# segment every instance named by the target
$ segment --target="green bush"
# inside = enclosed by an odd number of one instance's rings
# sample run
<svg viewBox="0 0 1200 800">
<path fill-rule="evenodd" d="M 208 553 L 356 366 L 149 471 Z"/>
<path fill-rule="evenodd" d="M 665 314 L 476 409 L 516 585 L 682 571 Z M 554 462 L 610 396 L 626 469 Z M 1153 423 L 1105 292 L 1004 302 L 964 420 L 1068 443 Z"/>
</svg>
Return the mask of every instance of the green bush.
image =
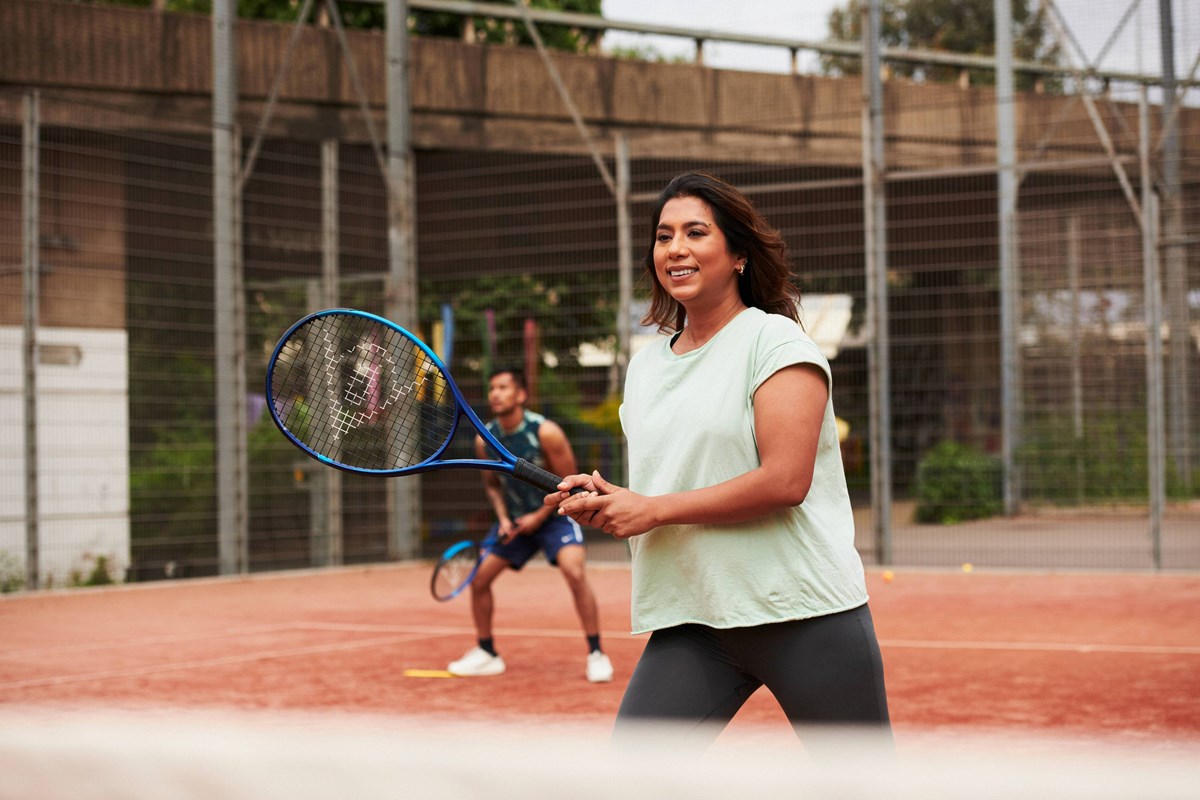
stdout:
<svg viewBox="0 0 1200 800">
<path fill-rule="evenodd" d="M 88 574 L 76 573 L 72 575 L 70 585 L 78 587 L 91 587 L 112 585 L 116 582 L 111 574 L 108 556 L 99 555 L 95 557 L 93 566 Z"/>
<path fill-rule="evenodd" d="M 0 549 L 0 593 L 6 593 L 18 591 L 24 588 L 25 578 L 24 567 L 17 557 L 6 551 Z"/>
<path fill-rule="evenodd" d="M 1070 414 L 1045 414 L 1029 417 L 1025 423 L 1019 457 L 1023 500 L 1064 505 L 1080 505 L 1092 503 L 1141 503 L 1147 500 L 1149 460 L 1145 412 L 1141 410 L 1090 409 L 1079 432 Z M 1191 481 L 1184 480 L 1177 469 L 1174 458 L 1166 457 L 1166 489 L 1169 499 L 1184 500 L 1200 497 L 1200 470 L 1193 470 Z"/>
<path fill-rule="evenodd" d="M 944 441 L 927 452 L 918 465 L 916 487 L 918 501 L 915 516 L 917 522 L 950 524 L 968 520 L 984 518 L 1000 513 L 1003 508 L 1003 471 L 1001 461 L 975 448 L 952 441 Z"/>
</svg>

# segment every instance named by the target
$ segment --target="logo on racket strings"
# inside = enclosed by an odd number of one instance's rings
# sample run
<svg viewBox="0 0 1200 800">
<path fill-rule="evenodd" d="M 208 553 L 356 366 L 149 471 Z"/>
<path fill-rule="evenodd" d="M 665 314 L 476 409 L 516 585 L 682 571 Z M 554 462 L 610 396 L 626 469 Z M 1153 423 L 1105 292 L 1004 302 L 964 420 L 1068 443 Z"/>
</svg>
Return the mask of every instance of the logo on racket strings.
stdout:
<svg viewBox="0 0 1200 800">
<path fill-rule="evenodd" d="M 411 371 L 415 378 L 406 383 L 393 382 L 390 390 L 385 387 L 387 377 L 401 375 L 402 371 L 390 354 L 378 341 L 378 335 L 373 332 L 369 339 L 361 340 L 353 349 L 340 351 L 328 332 L 324 331 L 324 354 L 327 397 L 332 415 L 332 427 L 336 436 L 341 437 L 364 425 L 375 422 L 388 409 L 414 395 L 419 396 L 431 372 L 437 373 L 436 367 L 425 359 Z M 344 381 L 338 380 L 347 366 L 351 370 Z"/>
</svg>

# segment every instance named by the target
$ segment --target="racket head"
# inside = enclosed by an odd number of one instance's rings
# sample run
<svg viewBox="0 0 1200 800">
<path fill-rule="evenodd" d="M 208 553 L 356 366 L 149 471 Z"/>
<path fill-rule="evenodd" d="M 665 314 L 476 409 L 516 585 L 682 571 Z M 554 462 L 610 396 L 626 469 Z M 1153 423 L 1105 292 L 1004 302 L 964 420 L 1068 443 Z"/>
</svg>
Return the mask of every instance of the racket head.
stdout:
<svg viewBox="0 0 1200 800">
<path fill-rule="evenodd" d="M 437 600 L 443 602 L 450 600 L 459 595 L 473 580 L 481 561 L 482 550 L 476 542 L 469 540 L 463 540 L 452 545 L 444 551 L 433 571 L 430 588 L 432 596 Z"/>
<path fill-rule="evenodd" d="M 350 309 L 330 309 L 311 314 L 293 324 L 280 339 L 268 363 L 266 385 L 269 411 L 275 424 L 293 444 L 323 463 L 352 472 L 385 476 L 402 475 L 426 468 L 443 454 L 454 435 L 461 414 L 477 421 L 439 357 L 414 335 L 387 320 L 366 312 Z"/>
</svg>

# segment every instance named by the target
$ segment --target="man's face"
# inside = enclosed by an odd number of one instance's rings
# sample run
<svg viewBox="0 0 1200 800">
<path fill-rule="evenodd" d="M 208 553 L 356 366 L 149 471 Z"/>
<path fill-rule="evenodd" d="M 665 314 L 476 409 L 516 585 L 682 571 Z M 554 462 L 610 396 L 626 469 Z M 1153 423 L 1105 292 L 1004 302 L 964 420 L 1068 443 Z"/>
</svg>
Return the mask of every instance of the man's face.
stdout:
<svg viewBox="0 0 1200 800">
<path fill-rule="evenodd" d="M 527 396 L 525 390 L 520 388 L 511 373 L 499 373 L 491 378 L 489 382 L 488 400 L 491 413 L 496 416 L 502 416 L 512 411 L 526 402 Z"/>
</svg>

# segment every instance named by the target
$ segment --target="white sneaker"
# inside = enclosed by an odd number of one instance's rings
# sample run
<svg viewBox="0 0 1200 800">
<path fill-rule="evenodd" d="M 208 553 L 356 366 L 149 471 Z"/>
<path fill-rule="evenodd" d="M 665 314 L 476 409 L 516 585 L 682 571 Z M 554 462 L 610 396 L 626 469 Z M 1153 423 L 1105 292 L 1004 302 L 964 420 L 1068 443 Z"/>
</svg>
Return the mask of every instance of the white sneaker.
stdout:
<svg viewBox="0 0 1200 800">
<path fill-rule="evenodd" d="M 607 655 L 600 651 L 592 651 L 587 658 L 586 674 L 588 682 L 597 683 L 610 682 L 613 677 L 613 668 L 610 660 Z"/>
<path fill-rule="evenodd" d="M 505 661 L 498 655 L 493 655 L 479 647 L 474 647 L 461 658 L 449 664 L 447 670 L 455 676 L 468 677 L 493 676 L 503 674 L 506 669 Z"/>
</svg>

